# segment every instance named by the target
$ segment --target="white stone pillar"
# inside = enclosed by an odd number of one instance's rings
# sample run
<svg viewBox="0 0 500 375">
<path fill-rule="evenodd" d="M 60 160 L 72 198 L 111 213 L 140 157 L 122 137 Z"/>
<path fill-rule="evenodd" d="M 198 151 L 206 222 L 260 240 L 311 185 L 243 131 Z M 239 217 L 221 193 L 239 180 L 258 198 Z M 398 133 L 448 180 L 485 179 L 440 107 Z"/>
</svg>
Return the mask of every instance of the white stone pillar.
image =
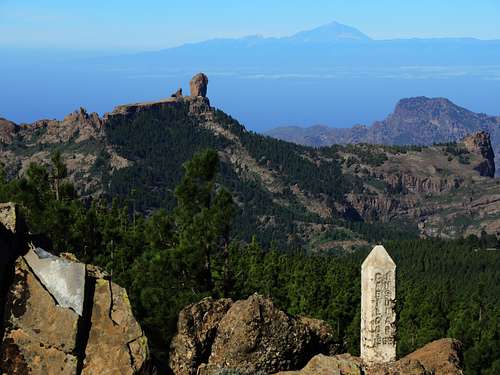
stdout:
<svg viewBox="0 0 500 375">
<path fill-rule="evenodd" d="M 396 357 L 396 314 L 395 310 L 396 290 L 396 265 L 383 246 L 376 246 L 371 252 L 362 264 L 361 277 L 361 358 L 367 363 L 385 363 L 395 361 Z"/>
</svg>

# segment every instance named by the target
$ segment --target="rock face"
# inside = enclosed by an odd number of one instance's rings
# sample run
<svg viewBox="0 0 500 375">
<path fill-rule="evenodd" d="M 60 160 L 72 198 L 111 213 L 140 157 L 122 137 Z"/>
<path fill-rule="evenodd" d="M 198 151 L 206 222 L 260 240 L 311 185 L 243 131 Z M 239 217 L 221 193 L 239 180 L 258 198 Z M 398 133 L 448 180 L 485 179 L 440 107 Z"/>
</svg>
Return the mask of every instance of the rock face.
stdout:
<svg viewBox="0 0 500 375">
<path fill-rule="evenodd" d="M 301 371 L 280 372 L 276 375 L 362 375 L 360 374 L 372 375 L 462 375 L 461 364 L 461 345 L 458 341 L 450 339 L 443 339 L 431 343 L 401 359 L 391 364 L 374 366 L 370 367 L 359 358 L 346 354 L 329 357 L 322 355 L 315 356 Z"/>
<path fill-rule="evenodd" d="M 245 300 L 234 302 L 227 300 L 216 300 L 206 299 L 197 304 L 189 306 L 181 312 L 178 325 L 179 332 L 172 342 L 170 364 L 174 374 L 215 374 L 224 368 L 269 373 L 302 367 L 314 355 L 322 352 L 333 354 L 336 348 L 331 329 L 326 323 L 312 319 L 291 317 L 280 310 L 270 300 L 256 294 Z"/>
<path fill-rule="evenodd" d="M 3 319 L 5 306 L 4 302 L 14 277 L 14 265 L 17 258 L 23 250 L 22 246 L 25 229 L 21 218 L 18 213 L 17 207 L 11 203 L 0 204 L 0 339 L 3 335 L 4 327 Z"/>
<path fill-rule="evenodd" d="M 198 303 L 186 307 L 180 312 L 177 327 L 177 334 L 171 342 L 170 361 L 170 366 L 174 371 L 175 374 L 184 375 L 195 375 L 199 366 L 207 361 L 216 335 L 219 324 L 222 319 L 234 302 L 229 299 L 225 299 L 215 300 L 211 298 L 206 298 Z"/>
<path fill-rule="evenodd" d="M 14 249 L 11 262 L 5 262 L 2 271 L 4 291 L 0 296 L 0 305 L 3 310 L 0 337 L 0 367 L 2 375 L 49 374 L 148 374 L 150 370 L 147 341 L 139 325 L 133 316 L 125 290 L 110 281 L 105 273 L 95 268 L 78 262 L 71 256 L 57 257 L 39 248 L 32 248 L 24 255 L 22 241 L 13 242 L 14 236 L 5 235 L 22 228 L 17 217 L 15 205 L 9 204 L 0 206 L 0 238 L 3 250 Z M 7 254 L 2 253 L 0 259 L 8 259 Z"/>
<path fill-rule="evenodd" d="M 202 97 L 206 97 L 208 84 L 208 78 L 205 74 L 201 73 L 199 73 L 192 78 L 190 82 L 190 89 L 191 95 L 192 97 L 196 97 L 200 96 Z"/>
<path fill-rule="evenodd" d="M 82 375 L 103 374 L 107 373 L 114 374 L 129 374 L 146 373 L 149 355 L 148 351 L 147 340 L 132 313 L 126 291 L 111 281 L 103 279 L 96 279 L 91 319 L 91 325 L 85 353 Z"/>
<path fill-rule="evenodd" d="M 386 363 L 394 361 L 396 357 L 396 313 L 395 309 L 396 293 L 396 265 L 383 246 L 376 246 L 370 253 L 363 263 L 361 273 L 361 358 L 368 363 Z"/>
<path fill-rule="evenodd" d="M 7 143 L 11 143 L 18 129 L 15 123 L 14 123 L 3 118 L 0 118 L 0 142 Z"/>
<path fill-rule="evenodd" d="M 54 303 L 54 299 L 51 295 L 38 280 L 24 259 L 20 258 L 16 264 L 15 277 L 7 298 L 5 317 L 6 328 L 0 351 L 0 367 L 9 374 L 50 374 L 54 373 L 67 374 L 76 374 L 78 363 L 78 359 L 76 355 L 77 345 L 77 332 L 79 317 L 73 310 L 61 307 Z"/>
<path fill-rule="evenodd" d="M 474 168 L 479 172 L 481 176 L 494 177 L 495 175 L 495 156 L 492 147 L 489 134 L 485 132 L 479 132 L 467 137 L 462 141 L 469 152 L 482 156 L 484 160 L 477 164 Z"/>
</svg>

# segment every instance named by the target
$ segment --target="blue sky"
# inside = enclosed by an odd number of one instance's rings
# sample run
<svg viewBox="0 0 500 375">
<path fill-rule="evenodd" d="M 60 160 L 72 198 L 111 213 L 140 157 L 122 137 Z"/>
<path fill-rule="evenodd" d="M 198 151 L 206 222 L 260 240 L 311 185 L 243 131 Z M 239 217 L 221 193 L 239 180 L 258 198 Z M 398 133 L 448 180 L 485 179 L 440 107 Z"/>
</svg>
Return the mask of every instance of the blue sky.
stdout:
<svg viewBox="0 0 500 375">
<path fill-rule="evenodd" d="M 220 37 L 236 37 L 248 35 L 282 36 L 330 22 L 334 20 L 357 28 L 375 39 L 417 37 L 473 37 L 485 39 L 500 39 L 500 1 L 496 0 L 307 0 L 212 0 L 208 1 L 194 0 L 43 0 L 0 0 L 0 46 L 97 50 L 147 50 L 164 48 L 188 42 Z"/>
</svg>

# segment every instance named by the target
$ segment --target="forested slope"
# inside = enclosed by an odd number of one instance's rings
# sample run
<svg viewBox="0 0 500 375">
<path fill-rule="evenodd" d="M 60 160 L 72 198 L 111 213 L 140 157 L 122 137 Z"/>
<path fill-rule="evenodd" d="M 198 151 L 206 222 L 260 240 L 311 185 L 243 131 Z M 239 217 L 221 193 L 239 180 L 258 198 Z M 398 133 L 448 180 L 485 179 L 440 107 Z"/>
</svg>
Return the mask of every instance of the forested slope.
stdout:
<svg viewBox="0 0 500 375">
<path fill-rule="evenodd" d="M 146 217 L 138 213 L 133 216 L 133 201 L 123 207 L 116 201 L 111 207 L 104 201 L 83 202 L 65 178 L 65 168 L 56 153 L 48 169 L 35 165 L 29 166 L 25 178 L 10 180 L 3 178 L 0 184 L 0 201 L 17 201 L 26 219 L 35 243 L 54 252 L 73 252 L 78 258 L 102 266 L 118 282 L 128 289 L 135 314 L 145 329 L 158 365 L 166 364 L 169 342 L 176 329 L 178 313 L 185 306 L 206 296 L 244 298 L 256 292 L 271 297 L 279 307 L 292 314 L 304 315 L 326 320 L 334 327 L 339 350 L 357 354 L 359 350 L 360 267 L 369 250 L 370 246 L 359 246 L 351 253 L 341 253 L 337 255 L 311 254 L 280 246 L 262 246 L 258 231 L 249 243 L 239 241 L 232 230 L 236 205 L 229 190 L 217 183 L 220 162 L 215 151 L 204 151 L 187 164 L 175 190 L 176 203 L 172 209 L 155 211 Z M 500 305 L 499 296 L 500 245 L 496 237 L 484 234 L 480 238 L 473 236 L 457 240 L 386 240 L 384 244 L 397 264 L 398 355 L 404 355 L 432 340 L 444 337 L 455 337 L 464 343 L 466 374 L 496 374 L 499 369 Z"/>
</svg>

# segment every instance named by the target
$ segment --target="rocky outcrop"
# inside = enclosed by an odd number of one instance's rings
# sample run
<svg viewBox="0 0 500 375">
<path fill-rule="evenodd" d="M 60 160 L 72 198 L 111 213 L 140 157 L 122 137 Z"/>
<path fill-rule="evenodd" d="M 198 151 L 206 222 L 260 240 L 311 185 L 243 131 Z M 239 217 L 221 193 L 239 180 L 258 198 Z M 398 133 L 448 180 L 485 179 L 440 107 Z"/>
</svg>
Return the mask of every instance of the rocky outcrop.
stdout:
<svg viewBox="0 0 500 375">
<path fill-rule="evenodd" d="M 344 354 L 336 356 L 327 356 L 320 354 L 311 359 L 307 365 L 302 370 L 296 371 L 279 372 L 275 375 L 332 375 L 336 374 L 349 375 L 362 375 L 366 373 L 363 370 L 363 364 L 361 359 L 348 354 Z"/>
<path fill-rule="evenodd" d="M 206 299 L 183 310 L 179 316 L 178 332 L 172 343 L 170 364 L 174 374 L 214 374 L 223 369 L 231 369 L 269 373 L 302 367 L 313 355 L 321 352 L 333 354 L 337 348 L 331 328 L 324 322 L 307 318 L 293 318 L 276 307 L 271 300 L 256 294 L 247 299 L 235 302 L 228 300 L 214 300 Z"/>
<path fill-rule="evenodd" d="M 312 338 L 311 332 L 301 322 L 279 310 L 270 300 L 256 294 L 245 300 L 236 302 L 229 310 L 220 323 L 209 360 L 209 364 L 216 367 L 222 367 L 250 369 L 258 370 L 270 373 L 278 370 L 294 368 L 307 360 L 311 350 Z"/>
<path fill-rule="evenodd" d="M 494 177 L 495 175 L 495 156 L 492 147 L 489 134 L 485 132 L 478 132 L 478 133 L 471 135 L 467 137 L 462 141 L 466 148 L 468 152 L 481 156 L 483 159 L 478 164 L 474 166 L 474 169 L 478 171 L 481 176 Z"/>
<path fill-rule="evenodd" d="M 323 355 L 316 356 L 301 370 L 297 371 L 281 372 L 275 375 L 331 375 L 335 374 L 352 375 L 401 375 L 405 374 L 418 375 L 462 375 L 461 362 L 461 345 L 458 341 L 450 339 L 443 339 L 431 343 L 399 360 L 391 364 L 385 365 L 381 365 L 369 367 L 359 358 L 344 354 L 330 357 Z"/>
<path fill-rule="evenodd" d="M 422 375 L 461 375 L 462 347 L 461 343 L 452 339 L 444 339 L 433 342 L 395 362 L 382 365 L 369 365 L 360 358 L 347 354 L 336 355 L 338 348 L 334 340 L 331 327 L 323 321 L 301 317 L 292 317 L 277 308 L 272 301 L 259 295 L 255 294 L 246 299 L 235 302 L 229 299 L 216 300 L 209 298 L 188 306 L 180 312 L 178 324 L 178 331 L 171 344 L 170 367 L 175 375 L 218 375 L 227 373 L 242 374 L 313 375 L 329 374 L 362 375 L 399 375 L 403 374 Z"/>
<path fill-rule="evenodd" d="M 394 370 L 400 370 L 400 373 L 405 373 L 404 369 L 408 368 L 408 364 L 418 362 L 429 374 L 438 375 L 461 375 L 462 351 L 462 344 L 456 340 L 447 338 L 435 341 L 408 355 L 397 362 L 394 367 Z M 380 370 L 375 374 L 383 374 Z"/>
<path fill-rule="evenodd" d="M 380 177 L 388 184 L 391 192 L 407 194 L 412 193 L 418 194 L 441 193 L 450 191 L 459 187 L 464 180 L 458 176 L 442 177 L 438 175 L 422 177 L 414 174 L 404 172 L 402 173 L 393 173 L 384 175 Z"/>
<path fill-rule="evenodd" d="M 26 252 L 22 245 L 24 241 L 12 242 L 16 236 L 6 236 L 5 232 L 20 235 L 16 230 L 21 229 L 14 204 L 0 206 L 1 236 L 2 244 L 8 244 L 2 250 L 11 248 L 16 250 L 11 257 L 11 262 L 5 262 L 2 273 L 5 292 L 0 297 L 0 305 L 4 309 L 0 344 L 0 368 L 3 374 L 15 375 L 34 374 L 44 375 L 49 374 L 148 374 L 150 361 L 147 340 L 132 313 L 126 291 L 113 283 L 105 273 L 94 267 L 80 263 L 70 255 L 57 257 L 39 248 L 33 247 Z M 9 259 L 6 254 L 1 254 L 1 259 Z"/>
<path fill-rule="evenodd" d="M 382 195 L 368 195 L 348 194 L 346 198 L 350 205 L 362 219 L 369 221 L 389 221 L 401 208 L 401 202 L 395 199 Z"/>
<path fill-rule="evenodd" d="M 6 144 L 10 144 L 13 140 L 18 129 L 18 128 L 15 123 L 14 123 L 3 118 L 0 118 L 0 142 Z"/>
<path fill-rule="evenodd" d="M 77 144 L 91 140 L 100 140 L 104 135 L 103 121 L 97 113 L 89 113 L 82 107 L 77 110 L 69 114 L 62 120 L 39 120 L 30 125 L 21 125 L 17 134 L 22 140 L 29 143 L 34 142 L 41 144 L 58 144 L 73 141 Z"/>
<path fill-rule="evenodd" d="M 172 98 L 176 98 L 178 99 L 183 97 L 183 92 L 182 88 L 179 88 L 176 92 L 171 95 Z"/>
<path fill-rule="evenodd" d="M 206 97 L 207 93 L 208 82 L 208 78 L 205 74 L 201 73 L 199 73 L 192 78 L 190 82 L 190 89 L 191 95 L 192 97 L 196 97 L 200 96 L 202 97 Z"/>
</svg>

